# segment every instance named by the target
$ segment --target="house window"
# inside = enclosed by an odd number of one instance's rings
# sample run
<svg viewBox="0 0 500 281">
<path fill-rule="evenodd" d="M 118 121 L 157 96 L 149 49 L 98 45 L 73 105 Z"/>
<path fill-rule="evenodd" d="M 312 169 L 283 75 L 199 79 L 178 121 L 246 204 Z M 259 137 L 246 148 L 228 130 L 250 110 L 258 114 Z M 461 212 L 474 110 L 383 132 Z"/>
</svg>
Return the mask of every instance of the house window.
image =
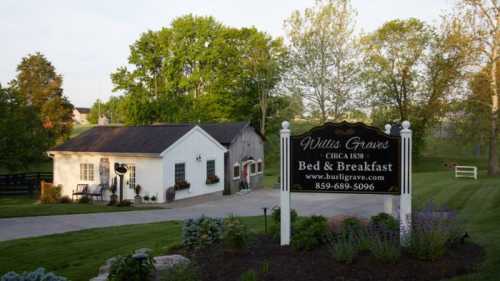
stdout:
<svg viewBox="0 0 500 281">
<path fill-rule="evenodd" d="M 178 163 L 176 164 L 175 165 L 175 181 L 176 183 L 181 181 L 185 181 L 185 163 Z"/>
<path fill-rule="evenodd" d="M 206 162 L 207 166 L 207 179 L 210 176 L 215 176 L 215 160 L 209 160 Z"/>
<path fill-rule="evenodd" d="M 256 164 L 257 163 L 254 162 L 250 163 L 250 173 L 251 175 L 255 175 L 256 173 Z"/>
<path fill-rule="evenodd" d="M 128 182 L 129 188 L 135 188 L 136 184 L 136 166 L 133 164 L 128 164 Z"/>
<path fill-rule="evenodd" d="M 239 179 L 240 177 L 240 167 L 239 163 L 235 163 L 237 164 L 234 164 L 233 169 L 233 179 Z"/>
<path fill-rule="evenodd" d="M 262 160 L 259 160 L 257 163 L 257 171 L 260 175 L 263 171 L 263 164 Z"/>
<path fill-rule="evenodd" d="M 83 181 L 94 181 L 94 164 L 86 163 L 81 163 L 80 166 L 80 180 Z"/>
</svg>

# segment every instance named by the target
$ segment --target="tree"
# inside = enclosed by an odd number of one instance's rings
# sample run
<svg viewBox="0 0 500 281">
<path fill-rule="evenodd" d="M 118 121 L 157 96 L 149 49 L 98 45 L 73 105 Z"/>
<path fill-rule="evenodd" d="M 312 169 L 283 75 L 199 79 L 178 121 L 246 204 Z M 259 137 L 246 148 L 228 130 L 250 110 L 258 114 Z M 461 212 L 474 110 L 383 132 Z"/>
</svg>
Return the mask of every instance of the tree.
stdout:
<svg viewBox="0 0 500 281">
<path fill-rule="evenodd" d="M 354 33 L 354 20 L 356 13 L 352 8 L 349 0 L 329 0 L 321 1 L 317 0 L 315 6 L 307 9 L 302 13 L 296 10 L 285 23 L 286 32 L 289 40 L 290 58 L 290 71 L 288 75 L 291 87 L 297 88 L 312 108 L 319 111 L 321 123 L 325 121 L 330 117 L 337 122 L 349 109 L 349 104 L 357 88 L 359 56 L 359 50 Z"/>
<path fill-rule="evenodd" d="M 500 45 L 500 2 L 497 0 L 461 0 L 457 8 L 454 18 L 458 21 L 462 23 L 463 30 L 474 40 L 475 48 L 478 52 L 479 59 L 476 61 L 480 63 L 479 68 L 489 67 L 489 101 L 486 106 L 490 112 L 489 141 L 489 150 L 488 175 L 495 175 L 498 173 L 497 152 L 498 122 L 498 112 L 499 108 L 498 99 L 498 64 L 500 53 L 499 47 Z"/>
<path fill-rule="evenodd" d="M 27 168 L 31 163 L 40 161 L 50 145 L 50 141 L 47 130 L 43 127 L 39 117 L 34 109 L 32 105 L 28 105 L 26 100 L 12 87 L 4 88 L 0 84 L 0 132 L 2 132 L 0 139 L 0 167 L 4 167 L 11 171 Z"/>
<path fill-rule="evenodd" d="M 246 72 L 244 79 L 247 81 L 247 85 L 256 92 L 259 100 L 260 118 L 260 131 L 263 136 L 266 132 L 266 121 L 268 117 L 269 106 L 272 98 L 275 97 L 280 89 L 278 85 L 286 68 L 285 63 L 287 51 L 280 37 L 274 41 L 271 37 L 252 28 L 248 30 L 249 34 L 247 48 L 244 52 L 248 54 L 242 57 Z"/>
<path fill-rule="evenodd" d="M 362 75 L 368 99 L 372 101 L 375 108 L 381 107 L 377 114 L 384 112 L 391 115 L 397 112 L 398 120 L 386 120 L 386 122 L 407 120 L 411 121 L 415 137 L 415 151 L 418 156 L 424 144 L 424 136 L 428 128 L 432 127 L 438 119 L 444 112 L 445 106 L 453 96 L 454 92 L 463 80 L 465 69 L 469 59 L 468 50 L 471 42 L 469 38 L 462 36 L 459 24 L 455 21 L 443 22 L 439 30 L 435 29 L 416 19 L 394 20 L 386 23 L 374 32 L 363 38 L 363 47 L 365 62 Z"/>
<path fill-rule="evenodd" d="M 53 144 L 59 141 L 69 138 L 72 127 L 72 116 L 73 106 L 63 94 L 62 83 L 62 76 L 56 73 L 53 65 L 40 53 L 24 57 L 17 68 L 18 73 L 16 79 L 11 82 L 11 86 L 26 102 L 38 115 L 52 140 Z"/>
<path fill-rule="evenodd" d="M 111 96 L 107 102 L 104 102 L 99 99 L 96 100 L 92 106 L 88 118 L 89 122 L 93 124 L 97 124 L 99 120 L 99 117 L 106 116 L 111 123 L 125 123 L 126 121 L 125 105 L 123 97 Z"/>
<path fill-rule="evenodd" d="M 269 97 L 274 94 L 273 89 L 280 79 L 281 67 L 279 62 L 285 51 L 282 41 L 271 37 L 253 28 L 231 28 L 223 25 L 210 17 L 198 17 L 187 15 L 174 20 L 169 27 L 156 31 L 147 31 L 130 48 L 129 63 L 133 68 L 121 67 L 111 75 L 115 86 L 114 90 L 124 92 L 123 101 L 125 112 L 125 122 L 131 124 L 147 124 L 155 122 L 182 122 L 205 121 L 251 120 L 255 124 L 260 124 L 261 130 L 265 132 L 266 120 L 268 113 Z"/>
</svg>

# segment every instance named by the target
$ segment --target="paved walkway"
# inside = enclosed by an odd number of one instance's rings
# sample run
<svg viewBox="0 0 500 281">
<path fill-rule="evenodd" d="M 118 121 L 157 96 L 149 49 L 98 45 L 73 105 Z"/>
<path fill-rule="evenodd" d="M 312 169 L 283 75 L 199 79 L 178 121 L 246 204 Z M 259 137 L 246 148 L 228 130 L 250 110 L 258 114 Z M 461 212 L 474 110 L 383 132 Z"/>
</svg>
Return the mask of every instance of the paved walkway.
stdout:
<svg viewBox="0 0 500 281">
<path fill-rule="evenodd" d="M 170 209 L 123 212 L 66 215 L 0 219 L 0 241 L 39 236 L 94 228 L 133 224 L 138 224 L 174 220 L 180 220 L 195 217 L 202 215 L 220 217 L 232 214 L 240 216 L 263 215 L 263 207 L 271 208 L 279 205 L 279 190 L 260 189 L 244 195 L 222 196 L 200 202 L 196 202 L 192 204 L 182 204 Z M 346 214 L 362 216 L 369 216 L 381 212 L 383 208 L 383 196 L 377 195 L 316 194 L 302 194 L 292 193 L 292 208 L 296 209 L 300 215 L 321 214 L 327 216 L 339 214 Z"/>
</svg>

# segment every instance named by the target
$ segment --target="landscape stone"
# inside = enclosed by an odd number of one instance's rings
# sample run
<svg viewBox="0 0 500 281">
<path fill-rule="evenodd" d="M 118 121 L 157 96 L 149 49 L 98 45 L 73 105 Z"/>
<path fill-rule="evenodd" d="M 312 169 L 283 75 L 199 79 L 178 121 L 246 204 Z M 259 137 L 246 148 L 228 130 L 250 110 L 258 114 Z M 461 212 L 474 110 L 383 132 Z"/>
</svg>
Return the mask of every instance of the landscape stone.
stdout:
<svg viewBox="0 0 500 281">
<path fill-rule="evenodd" d="M 108 278 L 109 273 L 104 273 L 106 274 L 101 274 L 89 280 L 90 281 L 107 281 L 107 276 Z"/>
<path fill-rule="evenodd" d="M 154 264 L 155 268 L 158 272 L 160 271 L 167 270 L 175 266 L 180 264 L 189 263 L 190 261 L 189 259 L 181 255 L 167 255 L 163 256 L 160 256 L 154 257 Z"/>
</svg>

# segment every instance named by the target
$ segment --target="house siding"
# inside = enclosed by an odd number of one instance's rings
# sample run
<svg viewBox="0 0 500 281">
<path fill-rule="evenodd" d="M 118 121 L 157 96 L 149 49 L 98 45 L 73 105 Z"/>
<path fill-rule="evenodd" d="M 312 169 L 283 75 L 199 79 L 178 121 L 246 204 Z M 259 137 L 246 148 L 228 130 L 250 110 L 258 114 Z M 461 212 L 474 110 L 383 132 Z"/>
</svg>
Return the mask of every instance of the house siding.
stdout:
<svg viewBox="0 0 500 281">
<path fill-rule="evenodd" d="M 137 157 L 110 155 L 95 153 L 55 153 L 53 158 L 54 164 L 54 184 L 58 185 L 62 185 L 62 195 L 71 196 L 72 191 L 76 189 L 77 184 L 88 184 L 91 190 L 95 190 L 100 183 L 99 166 L 101 158 L 108 158 L 110 166 L 109 185 L 114 175 L 114 163 L 121 163 L 134 164 L 136 168 L 136 184 L 141 185 L 142 189 L 141 195 L 149 194 L 150 196 L 157 195 L 160 200 L 163 192 L 162 187 L 163 174 L 161 158 L 143 157 Z M 80 181 L 80 163 L 88 163 L 94 165 L 94 181 Z M 134 190 L 127 185 L 127 179 L 124 179 L 124 199 L 134 199 L 135 194 Z M 104 194 L 104 199 L 108 201 L 111 194 L 108 189 Z"/>
<path fill-rule="evenodd" d="M 188 133 L 187 137 L 180 143 L 169 149 L 163 159 L 163 172 L 165 176 L 164 183 L 164 190 L 175 185 L 175 163 L 185 163 L 186 180 L 190 183 L 190 189 L 180 190 L 176 192 L 176 200 L 191 197 L 217 192 L 222 192 L 224 185 L 224 149 L 217 143 L 212 141 L 203 134 L 200 129 L 195 129 Z M 206 170 L 207 160 L 215 160 L 215 173 L 219 178 L 219 182 L 214 184 L 208 185 L 206 183 L 207 174 Z M 201 161 L 196 160 L 197 156 L 201 156 Z M 161 198 L 165 199 L 165 195 Z"/>
<path fill-rule="evenodd" d="M 262 138 L 256 133 L 254 128 L 248 125 L 236 138 L 229 147 L 229 160 L 226 169 L 226 173 L 228 176 L 229 187 L 232 193 L 239 191 L 241 179 L 234 179 L 234 171 L 233 166 L 238 162 L 240 166 L 240 175 L 243 171 L 243 165 L 242 160 L 246 157 L 252 157 L 255 161 L 260 160 L 264 163 L 264 143 Z M 250 188 L 257 188 L 262 186 L 263 178 L 263 173 L 250 176 Z M 264 165 L 262 164 L 264 169 L 265 169 Z"/>
</svg>

